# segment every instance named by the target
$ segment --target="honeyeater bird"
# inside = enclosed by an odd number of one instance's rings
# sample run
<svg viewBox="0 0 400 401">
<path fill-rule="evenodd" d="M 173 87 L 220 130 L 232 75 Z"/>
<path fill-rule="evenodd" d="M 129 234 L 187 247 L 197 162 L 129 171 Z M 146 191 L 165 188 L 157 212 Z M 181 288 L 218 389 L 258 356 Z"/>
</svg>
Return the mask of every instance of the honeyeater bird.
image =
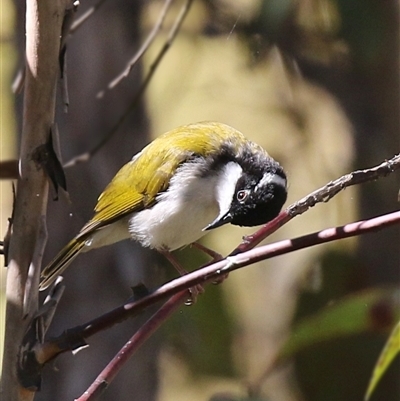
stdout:
<svg viewBox="0 0 400 401">
<path fill-rule="evenodd" d="M 44 290 L 60 275 L 80 252 L 84 252 L 130 238 L 145 246 L 167 253 L 193 243 L 203 236 L 207 231 L 228 223 L 241 226 L 254 226 L 264 224 L 278 215 L 287 197 L 287 179 L 283 169 L 263 148 L 247 139 L 242 133 L 227 125 L 216 122 L 203 122 L 182 126 L 164 134 L 153 141 L 121 168 L 99 198 L 92 218 L 43 270 L 41 276 L 40 289 Z"/>
</svg>

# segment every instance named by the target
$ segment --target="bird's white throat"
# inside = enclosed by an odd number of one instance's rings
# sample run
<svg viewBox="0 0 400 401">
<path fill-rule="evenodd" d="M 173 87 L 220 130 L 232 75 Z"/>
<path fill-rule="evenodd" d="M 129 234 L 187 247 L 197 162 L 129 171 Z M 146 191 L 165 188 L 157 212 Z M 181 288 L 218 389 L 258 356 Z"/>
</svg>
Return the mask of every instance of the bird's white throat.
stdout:
<svg viewBox="0 0 400 401">
<path fill-rule="evenodd" d="M 218 176 L 218 179 L 216 187 L 216 198 L 219 205 L 219 210 L 218 219 L 225 215 L 229 210 L 234 195 L 237 182 L 241 175 L 243 171 L 240 165 L 234 162 L 228 162 L 222 169 Z"/>
<path fill-rule="evenodd" d="M 168 191 L 157 196 L 157 203 L 152 207 L 134 214 L 130 219 L 129 230 L 132 238 L 138 241 L 144 246 L 160 249 L 174 250 L 196 241 L 206 233 L 202 230 L 218 216 L 225 214 L 229 209 L 235 189 L 236 184 L 242 172 L 242 168 L 236 163 L 230 162 L 214 174 L 210 174 L 203 177 L 200 173 L 203 161 L 199 162 L 187 163 L 178 168 L 177 173 L 172 177 Z"/>
</svg>

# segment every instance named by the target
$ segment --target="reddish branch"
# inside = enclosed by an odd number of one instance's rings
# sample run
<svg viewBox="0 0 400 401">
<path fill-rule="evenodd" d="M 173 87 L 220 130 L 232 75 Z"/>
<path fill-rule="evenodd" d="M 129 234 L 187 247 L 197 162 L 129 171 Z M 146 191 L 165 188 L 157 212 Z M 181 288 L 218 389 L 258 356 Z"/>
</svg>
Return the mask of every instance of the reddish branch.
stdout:
<svg viewBox="0 0 400 401">
<path fill-rule="evenodd" d="M 173 280 L 165 284 L 153 292 L 137 301 L 125 304 L 85 324 L 66 331 L 60 336 L 49 340 L 43 344 L 37 344 L 36 351 L 39 362 L 43 364 L 63 352 L 85 345 L 85 339 L 126 319 L 153 304 L 198 284 L 213 282 L 225 274 L 254 263 L 301 249 L 378 230 L 400 223 L 400 211 L 392 213 L 371 219 L 348 224 L 344 226 L 331 228 L 289 240 L 285 240 L 263 246 L 238 254 L 204 267 Z M 158 313 L 162 313 L 162 307 Z"/>
<path fill-rule="evenodd" d="M 349 224 L 341 227 L 328 229 L 293 239 L 282 241 L 252 249 L 257 244 L 269 234 L 275 231 L 286 222 L 298 214 L 302 213 L 319 202 L 325 202 L 329 199 L 348 186 L 384 177 L 400 167 L 400 156 L 398 155 L 374 168 L 357 171 L 339 178 L 314 192 L 290 206 L 275 219 L 252 236 L 247 237 L 241 245 L 232 252 L 228 258 L 206 266 L 163 285 L 158 289 L 134 302 L 130 302 L 84 324 L 68 330 L 58 337 L 34 344 L 29 351 L 34 356 L 28 359 L 36 365 L 33 370 L 37 372 L 47 362 L 61 353 L 84 346 L 87 338 L 118 323 L 123 321 L 155 303 L 172 296 L 174 297 L 156 313 L 152 322 L 165 320 L 170 308 L 179 306 L 187 296 L 187 289 L 199 284 L 203 284 L 215 281 L 230 272 L 253 263 L 304 248 L 377 230 L 400 223 L 400 212 L 396 212 L 372 219 Z M 143 326 L 140 332 L 147 338 L 145 332 L 154 332 L 153 323 L 149 326 Z M 115 374 L 115 370 L 109 369 L 111 375 Z M 134 352 L 136 346 L 129 351 Z M 39 316 L 38 321 L 43 318 Z"/>
<path fill-rule="evenodd" d="M 107 388 L 110 383 L 128 360 L 138 349 L 161 325 L 187 298 L 187 291 L 181 291 L 170 298 L 157 313 L 152 316 L 129 340 L 97 377 L 92 384 L 76 401 L 87 401 L 97 399 L 102 392 Z"/>
<path fill-rule="evenodd" d="M 333 181 L 314 191 L 288 207 L 286 211 L 280 214 L 276 219 L 265 225 L 255 233 L 244 238 L 242 242 L 230 255 L 234 255 L 253 248 L 283 225 L 289 221 L 294 217 L 303 213 L 318 203 L 327 202 L 345 188 L 367 182 L 376 180 L 380 178 L 385 177 L 400 168 L 400 153 L 392 158 L 383 162 L 379 165 L 371 168 L 361 170 L 357 170 L 341 177 Z"/>
<path fill-rule="evenodd" d="M 82 401 L 95 400 L 105 389 L 125 363 L 143 343 L 172 313 L 188 296 L 186 292 L 181 290 L 189 288 L 196 284 L 210 282 L 224 274 L 256 262 L 297 250 L 320 244 L 367 233 L 372 231 L 376 231 L 400 223 L 400 211 L 371 219 L 353 223 L 340 227 L 331 228 L 290 240 L 286 240 L 263 246 L 228 258 L 174 280 L 164 285 L 154 292 L 138 301 L 124 305 L 82 326 L 76 328 L 76 332 L 82 340 L 130 316 L 143 308 L 152 304 L 172 294 L 172 296 L 141 328 L 125 345 L 101 373 L 86 392 L 77 400 Z M 71 345 L 71 338 L 69 334 L 73 331 L 69 331 L 61 336 L 44 344 L 49 350 L 57 353 L 51 357 L 67 350 L 60 347 L 67 344 Z"/>
</svg>

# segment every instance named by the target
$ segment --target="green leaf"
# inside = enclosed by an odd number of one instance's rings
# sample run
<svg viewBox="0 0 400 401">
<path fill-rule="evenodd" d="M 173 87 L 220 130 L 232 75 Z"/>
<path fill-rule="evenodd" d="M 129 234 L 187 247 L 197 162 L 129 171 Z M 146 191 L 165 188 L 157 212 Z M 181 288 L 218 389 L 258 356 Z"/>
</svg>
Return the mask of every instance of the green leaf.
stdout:
<svg viewBox="0 0 400 401">
<path fill-rule="evenodd" d="M 399 321 L 390 336 L 379 358 L 375 367 L 366 393 L 365 400 L 368 401 L 370 398 L 380 380 L 391 364 L 396 356 L 400 351 L 400 321 Z"/>
<path fill-rule="evenodd" d="M 371 289 L 347 296 L 343 299 L 324 308 L 319 312 L 309 317 L 305 318 L 295 326 L 290 337 L 282 349 L 278 357 L 278 362 L 291 357 L 300 351 L 316 344 L 338 338 L 370 331 L 380 331 L 389 329 L 399 320 L 400 316 L 398 305 L 399 291 L 392 289 Z"/>
</svg>

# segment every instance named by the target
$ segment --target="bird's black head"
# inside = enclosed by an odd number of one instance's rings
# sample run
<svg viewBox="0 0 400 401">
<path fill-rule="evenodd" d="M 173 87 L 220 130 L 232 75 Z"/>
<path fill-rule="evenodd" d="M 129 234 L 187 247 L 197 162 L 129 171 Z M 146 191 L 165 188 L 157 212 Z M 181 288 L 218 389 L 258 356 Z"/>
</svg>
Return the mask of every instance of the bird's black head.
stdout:
<svg viewBox="0 0 400 401">
<path fill-rule="evenodd" d="M 229 209 L 224 215 L 220 216 L 206 228 L 207 230 L 218 227 L 227 223 L 240 226 L 255 226 L 265 224 L 277 216 L 286 200 L 287 196 L 287 184 L 286 175 L 281 166 L 275 162 L 265 167 L 262 171 L 252 170 L 243 170 L 237 181 Z"/>
<path fill-rule="evenodd" d="M 267 223 L 278 215 L 287 198 L 286 177 L 281 167 L 279 170 L 266 172 L 261 176 L 257 176 L 245 173 L 240 177 L 237 183 L 229 212 L 231 219 L 230 223 L 234 225 L 245 226 L 255 226 Z"/>
</svg>

